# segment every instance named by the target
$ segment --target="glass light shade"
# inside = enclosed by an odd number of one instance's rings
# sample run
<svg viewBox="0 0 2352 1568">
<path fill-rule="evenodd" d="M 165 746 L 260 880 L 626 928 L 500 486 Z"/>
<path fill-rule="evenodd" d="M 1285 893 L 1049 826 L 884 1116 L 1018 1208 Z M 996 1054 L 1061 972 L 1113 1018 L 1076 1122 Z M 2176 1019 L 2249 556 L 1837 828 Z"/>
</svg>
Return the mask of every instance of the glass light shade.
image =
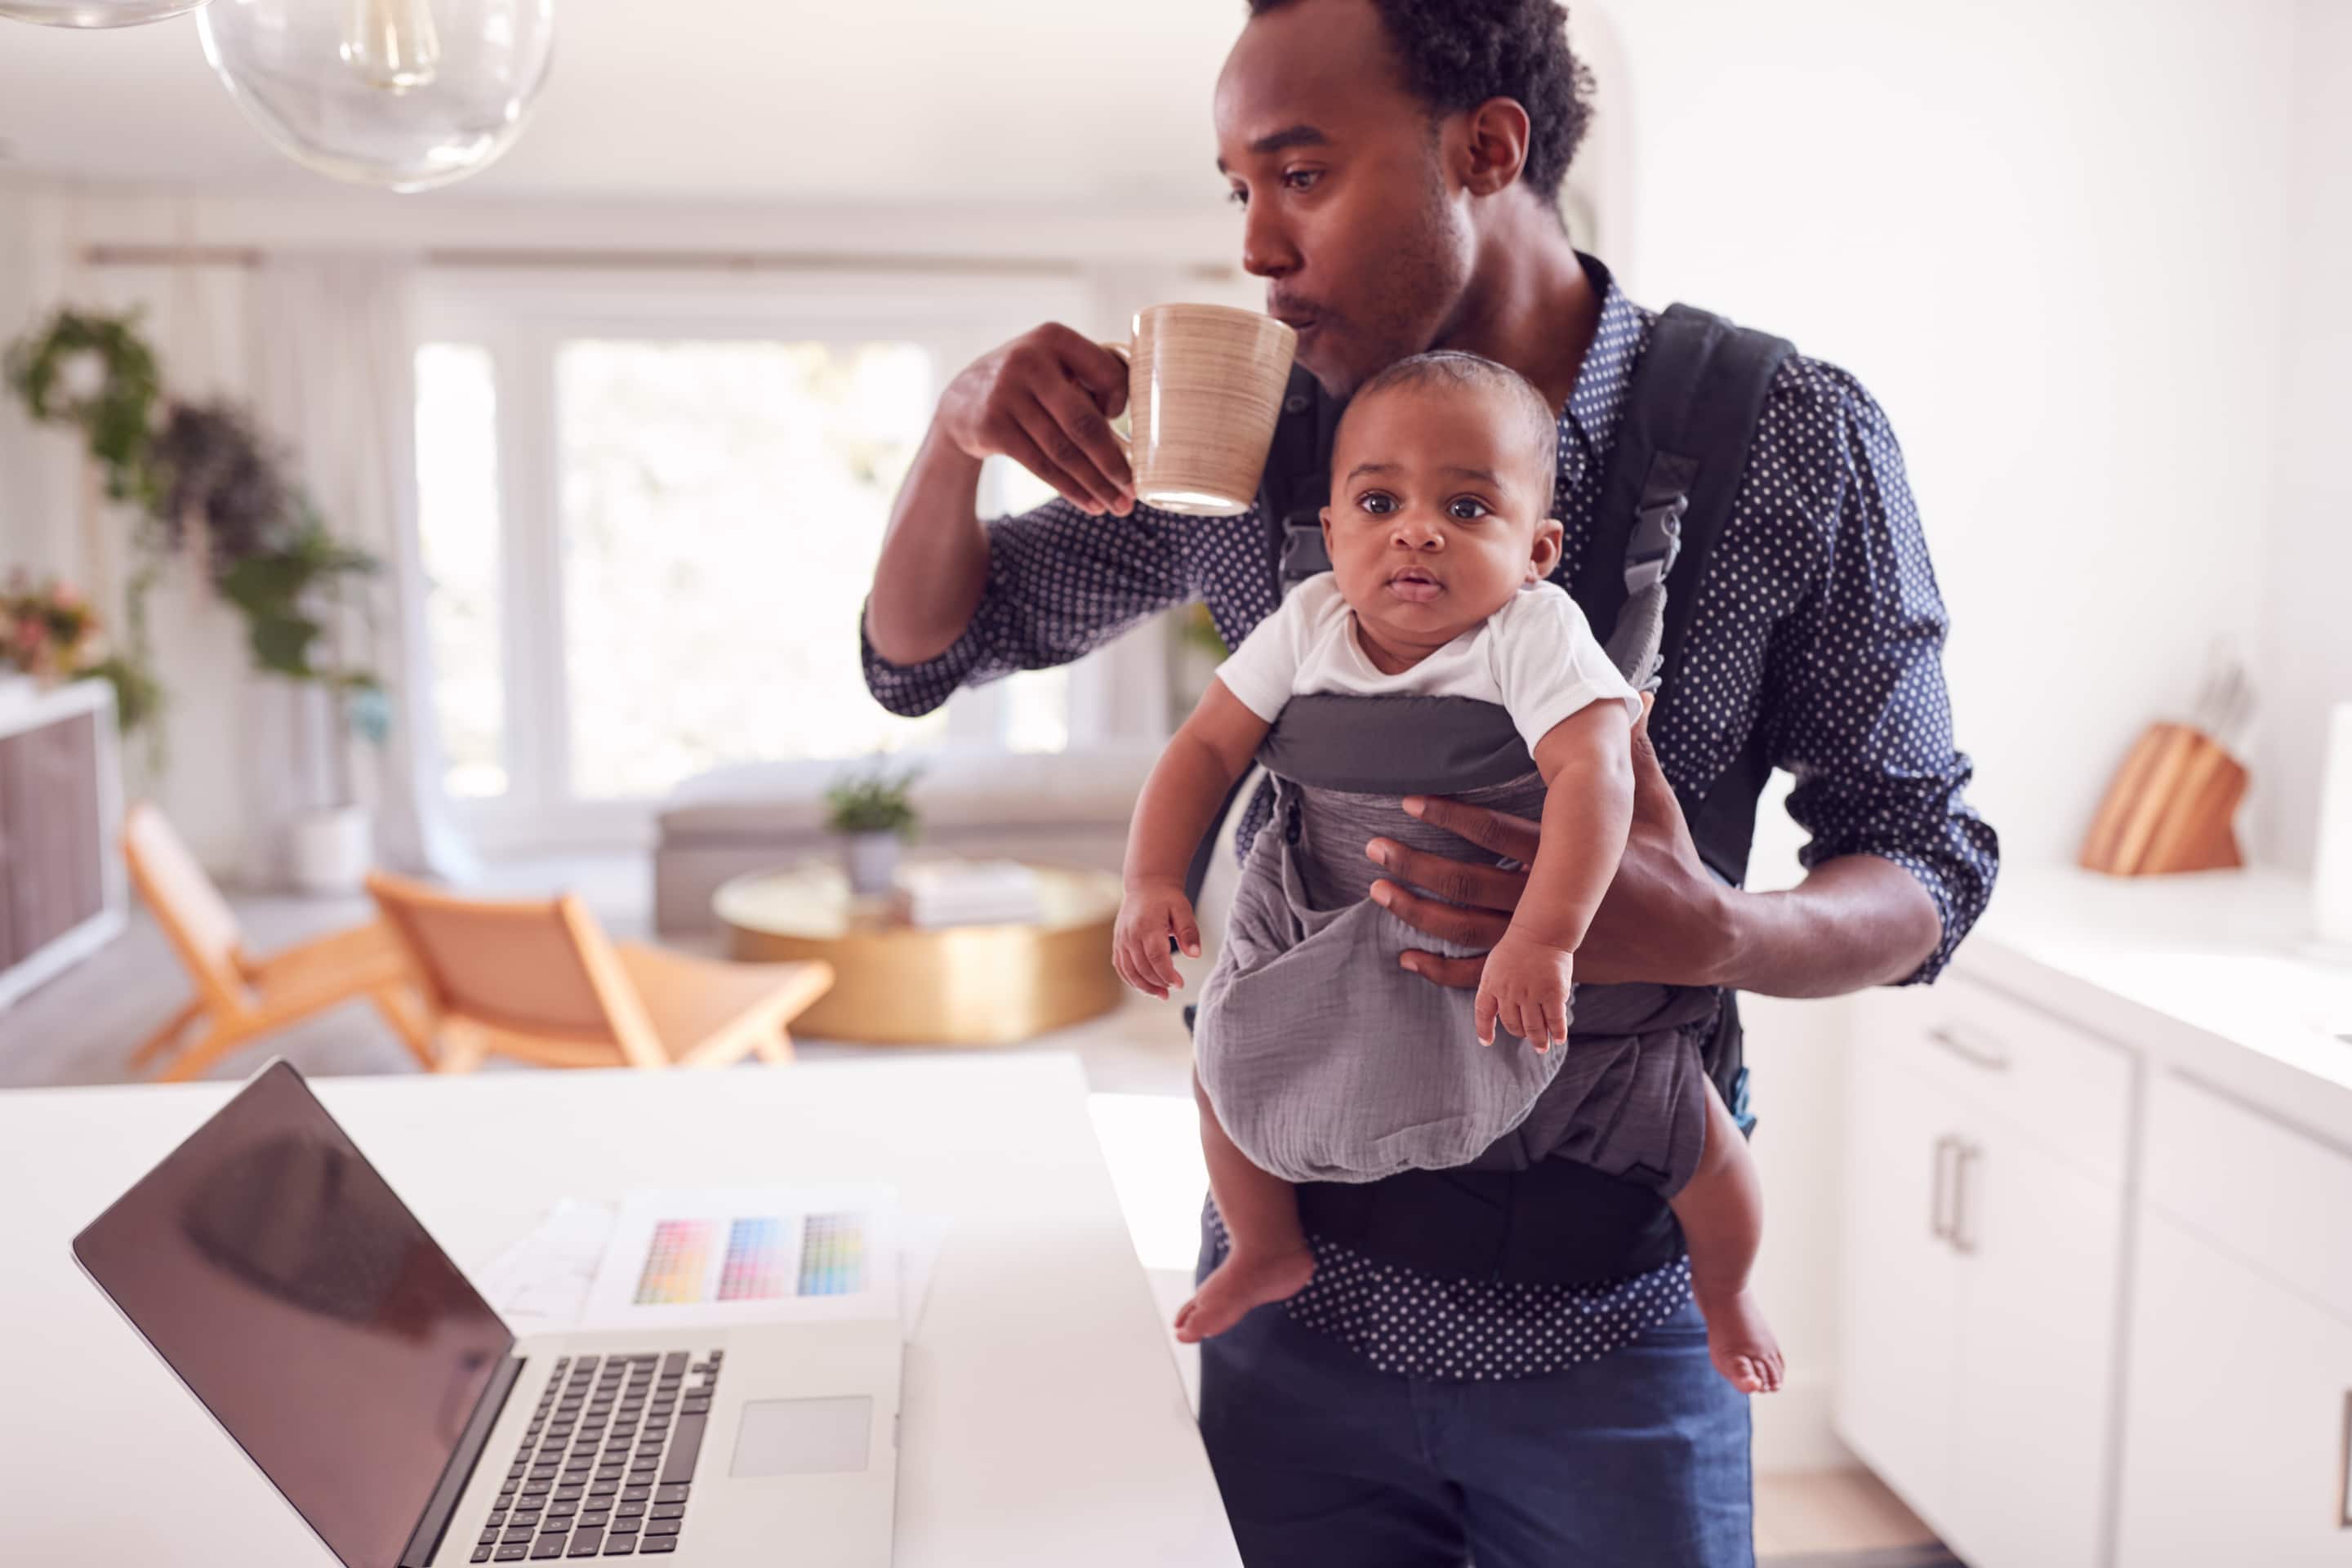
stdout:
<svg viewBox="0 0 2352 1568">
<path fill-rule="evenodd" d="M 0 17 L 43 25 L 90 29 L 120 27 L 144 24 L 180 15 L 205 3 L 205 0 L 0 0 Z"/>
<path fill-rule="evenodd" d="M 280 151 L 308 167 L 342 180 L 412 193 L 459 180 L 493 163 L 520 135 L 550 68 L 553 0 L 212 0 L 198 23 L 206 57 L 243 111 Z"/>
</svg>

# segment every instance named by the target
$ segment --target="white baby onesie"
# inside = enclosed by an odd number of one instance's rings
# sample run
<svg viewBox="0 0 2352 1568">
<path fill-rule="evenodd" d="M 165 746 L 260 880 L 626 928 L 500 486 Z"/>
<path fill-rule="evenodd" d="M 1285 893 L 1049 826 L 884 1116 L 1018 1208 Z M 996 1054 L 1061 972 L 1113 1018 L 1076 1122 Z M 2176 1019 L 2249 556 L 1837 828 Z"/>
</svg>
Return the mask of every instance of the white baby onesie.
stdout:
<svg viewBox="0 0 2352 1568">
<path fill-rule="evenodd" d="M 1565 589 L 1549 580 L 1524 587 L 1493 616 L 1401 674 L 1390 675 L 1374 667 L 1359 642 L 1354 614 L 1328 571 L 1304 581 L 1259 623 L 1214 673 L 1234 696 L 1261 720 L 1272 724 L 1291 697 L 1314 693 L 1462 696 L 1504 707 L 1531 752 L 1551 728 L 1597 700 L 1625 701 L 1631 721 L 1641 717 L 1641 700 L 1595 637 L 1583 613 Z"/>
</svg>

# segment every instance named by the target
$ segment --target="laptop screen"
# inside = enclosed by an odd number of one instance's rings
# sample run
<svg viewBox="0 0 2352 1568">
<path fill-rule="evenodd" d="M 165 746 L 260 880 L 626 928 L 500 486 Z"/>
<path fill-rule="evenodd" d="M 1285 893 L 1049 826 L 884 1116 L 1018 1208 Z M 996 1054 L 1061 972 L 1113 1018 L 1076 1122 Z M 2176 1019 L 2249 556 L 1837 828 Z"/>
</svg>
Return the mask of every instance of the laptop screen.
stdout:
<svg viewBox="0 0 2352 1568">
<path fill-rule="evenodd" d="M 389 1568 L 397 1563 L 485 1385 L 514 1344 L 510 1333 L 288 1065 L 274 1063 L 74 1239 L 75 1254 L 89 1274 L 336 1554 L 352 1568 Z"/>
</svg>

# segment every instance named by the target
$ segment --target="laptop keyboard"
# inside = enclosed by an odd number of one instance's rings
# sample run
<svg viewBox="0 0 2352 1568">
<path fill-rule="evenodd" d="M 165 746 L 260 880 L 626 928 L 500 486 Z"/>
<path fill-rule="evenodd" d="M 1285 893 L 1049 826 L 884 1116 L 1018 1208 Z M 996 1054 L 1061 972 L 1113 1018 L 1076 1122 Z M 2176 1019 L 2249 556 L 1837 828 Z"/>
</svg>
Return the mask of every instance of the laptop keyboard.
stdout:
<svg viewBox="0 0 2352 1568">
<path fill-rule="evenodd" d="M 722 1354 L 715 1350 L 698 1362 L 688 1352 L 559 1359 L 470 1556 L 474 1563 L 665 1554 L 677 1551 Z"/>
</svg>

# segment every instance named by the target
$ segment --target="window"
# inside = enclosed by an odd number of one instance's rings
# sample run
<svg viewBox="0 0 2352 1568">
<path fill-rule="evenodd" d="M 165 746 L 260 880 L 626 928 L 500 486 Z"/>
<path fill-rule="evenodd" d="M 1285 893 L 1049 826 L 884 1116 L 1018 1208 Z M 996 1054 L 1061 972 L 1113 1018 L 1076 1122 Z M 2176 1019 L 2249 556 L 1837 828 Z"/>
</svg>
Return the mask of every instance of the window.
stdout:
<svg viewBox="0 0 2352 1568">
<path fill-rule="evenodd" d="M 593 800 L 656 795 L 690 775 L 747 758 L 845 760 L 942 739 L 945 713 L 909 721 L 884 711 L 865 690 L 856 626 L 891 505 L 934 408 L 934 368 L 921 346 L 907 342 L 651 342 L 573 340 L 559 346 L 555 365 L 568 776 L 573 792 Z"/>
<path fill-rule="evenodd" d="M 490 847 L 642 839 L 656 805 L 681 782 L 731 763 L 768 763 L 773 788 L 814 799 L 845 765 L 877 752 L 926 753 L 935 776 L 955 760 L 1082 751 L 1163 734 L 1164 704 L 1106 700 L 1104 686 L 1157 664 L 1157 647 L 1104 655 L 961 693 L 941 710 L 914 721 L 889 714 L 870 700 L 859 665 L 856 625 L 893 500 L 928 426 L 944 378 L 982 350 L 1056 311 L 1045 301 L 957 299 L 779 301 L 697 279 L 653 279 L 623 294 L 508 279 L 454 282 L 428 301 L 428 339 L 416 356 L 420 547 L 430 588 L 425 620 L 435 673 L 430 706 L 445 763 L 444 787 Z M 983 515 L 1026 510 L 1052 492 L 1014 465 L 992 460 L 982 475 Z"/>
<path fill-rule="evenodd" d="M 503 746 L 504 698 L 502 657 L 499 644 L 500 581 L 495 380 L 488 351 L 473 344 L 427 344 L 416 357 L 420 550 L 427 581 L 426 626 L 436 675 L 431 695 L 449 795 L 463 799 L 505 795 L 509 783 Z"/>
</svg>

